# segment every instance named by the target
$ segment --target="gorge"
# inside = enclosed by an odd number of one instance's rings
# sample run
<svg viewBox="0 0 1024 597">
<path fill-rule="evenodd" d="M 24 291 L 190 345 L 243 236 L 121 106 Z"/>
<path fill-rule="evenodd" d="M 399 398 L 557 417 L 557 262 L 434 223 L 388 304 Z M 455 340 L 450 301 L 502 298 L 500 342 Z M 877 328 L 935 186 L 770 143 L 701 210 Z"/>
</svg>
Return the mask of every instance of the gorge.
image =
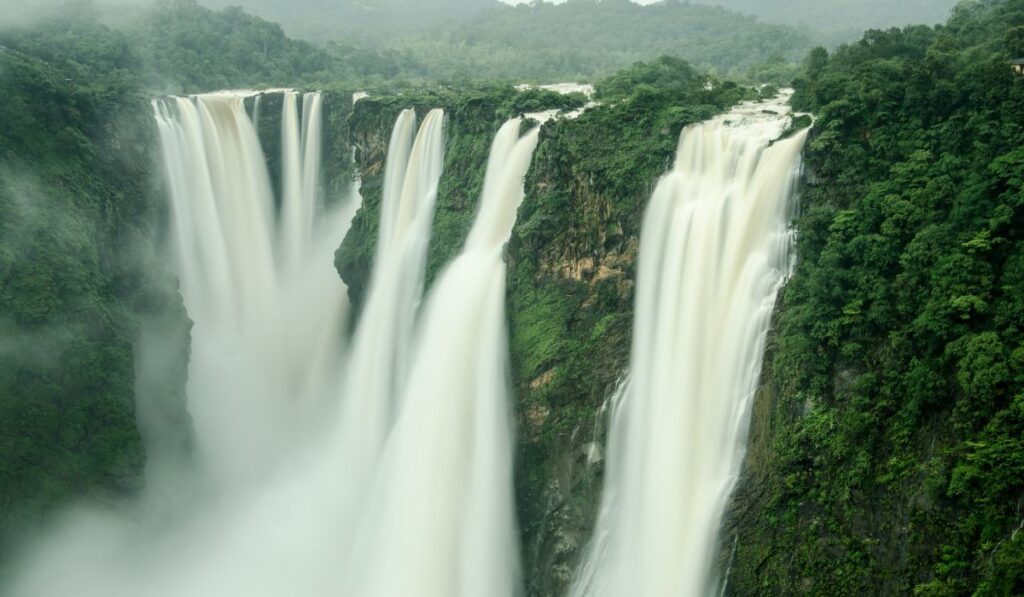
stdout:
<svg viewBox="0 0 1024 597">
<path fill-rule="evenodd" d="M 714 45 L 701 41 L 732 19 L 728 11 L 673 2 L 638 8 L 624 1 L 502 8 L 444 38 L 402 40 L 414 53 L 288 39 L 275 25 L 230 8 L 219 12 L 179 1 L 92 21 L 73 9 L 36 25 L 0 28 L 0 595 L 153 595 L 549 596 L 842 594 L 1003 596 L 1023 593 L 1024 281 L 1021 193 L 1024 80 L 1009 67 L 1024 51 L 1021 0 L 960 2 L 943 25 L 869 31 L 858 41 L 801 54 L 813 31 L 760 45 L 761 34 L 792 30 L 739 19 Z M 657 15 L 683 17 L 696 36 L 662 47 L 674 26 L 660 22 L 639 46 L 630 41 Z M 572 31 L 554 46 L 534 43 L 547 29 L 516 33 L 546 16 Z M 615 35 L 594 46 L 585 38 L 611 19 Z M 575 43 L 585 51 L 549 61 L 553 47 Z M 528 75 L 486 81 L 496 69 Z M 536 45 L 511 59 L 500 48 Z M 630 48 L 631 53 L 599 56 L 602 47 Z"/>
<path fill-rule="evenodd" d="M 80 595 L 319 595 L 326 592 L 367 596 L 520 594 L 523 584 L 513 485 L 513 428 L 510 417 L 504 248 L 513 230 L 540 128 L 521 134 L 521 119 L 508 120 L 493 137 L 475 216 L 461 252 L 439 272 L 420 305 L 434 210 L 445 159 L 443 110 L 430 109 L 413 139 L 417 116 L 411 108 L 399 111 L 387 147 L 373 273 L 349 343 L 344 342 L 349 299 L 328 258 L 346 235 L 361 198 L 358 193 L 330 208 L 320 198 L 324 96 L 320 92 L 226 92 L 153 100 L 170 200 L 170 256 L 192 324 L 187 395 L 194 436 L 194 467 L 152 477 L 152 487 L 189 486 L 193 495 L 186 505 L 169 503 L 160 491 L 143 496 L 141 509 L 127 520 L 86 514 L 46 541 L 26 574 L 14 582 L 14 596 L 75 592 Z M 641 246 L 637 346 L 630 371 L 631 389 L 613 405 L 612 441 L 663 456 L 667 469 L 712 471 L 711 477 L 683 476 L 673 486 L 687 493 L 707 486 L 716 504 L 685 517 L 688 500 L 669 496 L 661 512 L 628 499 L 632 488 L 654 496 L 642 481 L 620 481 L 612 468 L 602 514 L 594 558 L 638 551 L 640 543 L 604 526 L 606 516 L 679 518 L 679 532 L 702 523 L 706 540 L 658 550 L 670 569 L 685 561 L 711 562 L 718 521 L 738 465 L 741 438 L 771 302 L 786 268 L 789 201 L 803 133 L 768 147 L 790 123 L 784 99 L 748 104 L 682 132 L 675 168 L 655 189 Z M 734 439 L 706 442 L 708 466 L 683 451 L 659 448 L 660 435 L 618 437 L 629 424 L 622 414 L 631 404 L 660 399 L 670 409 L 687 403 L 666 394 L 689 385 L 693 411 L 654 417 Z M 703 386 L 698 348 L 718 335 L 692 335 L 695 319 L 679 318 L 679 333 L 696 344 L 651 336 L 676 307 L 701 312 L 719 300 L 752 294 L 709 315 L 727 330 L 730 315 L 755 318 L 724 339 L 720 381 Z M 279 182 L 274 189 L 257 124 L 269 116 L 266 97 L 281 100 Z M 672 580 L 651 573 L 647 594 L 703 593 L 707 572 L 701 564 Z M 609 577 L 584 582 L 599 594 L 617 594 L 643 583 L 609 569 Z M 706 276 L 722 279 L 722 290 L 692 301 L 680 294 Z M 659 360 L 672 371 L 675 363 L 691 363 L 676 380 L 649 378 L 642 367 Z M 687 245 L 681 233 L 698 228 L 717 233 Z M 671 272 L 678 256 L 693 256 L 684 279 Z M 673 284 L 672 290 L 649 289 L 650 281 Z M 630 523 L 620 528 L 651 529 L 651 522 Z M 617 446 L 609 465 L 622 467 Z M 173 577 L 158 572 L 170 560 Z M 105 542 L 86 540 L 100 532 Z"/>
</svg>

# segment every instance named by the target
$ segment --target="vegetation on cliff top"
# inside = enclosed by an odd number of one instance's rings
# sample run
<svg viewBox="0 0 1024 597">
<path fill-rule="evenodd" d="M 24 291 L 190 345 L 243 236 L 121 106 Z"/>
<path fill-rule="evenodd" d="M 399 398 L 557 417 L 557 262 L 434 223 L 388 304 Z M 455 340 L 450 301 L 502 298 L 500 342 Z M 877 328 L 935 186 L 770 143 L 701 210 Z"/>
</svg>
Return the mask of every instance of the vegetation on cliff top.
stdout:
<svg viewBox="0 0 1024 597">
<path fill-rule="evenodd" d="M 322 79 L 342 78 L 349 73 L 339 67 L 333 57 L 308 43 L 286 39 L 279 26 L 248 15 L 237 9 L 214 12 L 187 2 L 170 2 L 153 6 L 130 21 L 130 25 L 115 29 L 102 23 L 102 14 L 89 4 L 70 4 L 62 11 L 28 26 L 0 28 L 0 42 L 8 51 L 36 58 L 45 67 L 59 72 L 68 84 L 77 88 L 106 89 L 119 92 L 135 91 L 148 94 L 196 92 L 238 87 L 289 86 Z"/>
<path fill-rule="evenodd" d="M 797 62 L 812 44 L 810 35 L 788 27 L 763 23 L 751 17 L 717 7 L 672 1 L 642 6 L 628 0 L 576 1 L 559 4 L 542 3 L 496 8 L 448 30 L 407 37 L 392 45 L 418 58 L 432 76 L 539 80 L 595 79 L 661 55 L 679 56 L 702 70 L 710 69 L 722 76 L 737 79 L 750 75 L 756 77 L 765 65 Z"/>
</svg>

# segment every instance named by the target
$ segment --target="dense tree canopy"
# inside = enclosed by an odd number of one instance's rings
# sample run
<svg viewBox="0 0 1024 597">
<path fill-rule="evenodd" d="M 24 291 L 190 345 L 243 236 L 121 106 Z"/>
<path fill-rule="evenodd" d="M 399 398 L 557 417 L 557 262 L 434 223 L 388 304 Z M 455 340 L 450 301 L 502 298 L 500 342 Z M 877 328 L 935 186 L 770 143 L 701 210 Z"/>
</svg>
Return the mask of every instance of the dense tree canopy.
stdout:
<svg viewBox="0 0 1024 597">
<path fill-rule="evenodd" d="M 765 24 L 753 18 L 719 8 L 672 1 L 643 7 L 626 0 L 575 0 L 557 5 L 542 3 L 505 7 L 484 13 L 468 22 L 442 31 L 404 39 L 396 44 L 419 57 L 438 73 L 479 77 L 518 78 L 558 80 L 567 77 L 593 77 L 608 74 L 640 60 L 649 60 L 660 55 L 678 56 L 701 68 L 711 68 L 722 74 L 738 75 L 751 67 L 779 60 L 796 61 L 811 45 L 810 37 L 791 28 Z"/>
<path fill-rule="evenodd" d="M 755 15 L 767 22 L 782 23 L 814 30 L 830 39 L 856 39 L 867 29 L 920 24 L 931 25 L 945 21 L 958 0 L 902 0 L 895 2 L 888 0 L 705 0 L 701 3 L 723 6 L 734 11 Z"/>
<path fill-rule="evenodd" d="M 460 17 L 440 21 L 418 19 L 419 29 L 395 29 L 390 35 L 369 40 L 342 31 L 317 39 L 319 45 L 288 38 L 280 26 L 231 7 L 216 12 L 189 0 L 171 0 L 121 9 L 79 0 L 26 27 L 0 29 L 0 40 L 22 51 L 87 64 L 92 56 L 112 60 L 108 67 L 138 74 L 149 88 L 167 92 L 239 86 L 321 84 L 342 81 L 364 85 L 390 85 L 404 81 L 509 80 L 543 82 L 599 78 L 638 61 L 668 54 L 678 56 L 703 69 L 711 69 L 725 76 L 788 82 L 793 64 L 813 45 L 809 36 L 787 27 L 765 24 L 722 8 L 672 3 L 641 7 L 626 0 L 596 2 L 580 0 L 560 5 L 545 4 L 513 6 L 496 3 L 485 11 L 464 10 L 457 0 L 449 5 Z M 384 2 L 374 8 L 375 23 L 419 14 L 401 2 Z M 316 22 L 337 27 L 360 27 L 357 20 L 324 18 Z M 120 54 L 111 52 L 111 44 L 121 44 Z M 352 10 L 364 10 L 371 5 L 356 4 Z"/>
<path fill-rule="evenodd" d="M 109 503 L 130 495 L 139 487 L 145 456 L 136 417 L 137 382 L 133 349 L 143 320 L 167 322 L 169 333 L 183 334 L 187 322 L 173 281 L 153 258 L 154 226 L 158 221 L 150 185 L 154 143 L 147 99 L 134 93 L 136 60 L 124 37 L 103 29 L 54 27 L 47 35 L 17 46 L 40 56 L 31 56 L 9 46 L 0 52 L 0 226 L 0 564 L 0 581 L 7 568 L 12 537 L 73 497 Z M 183 379 L 158 389 L 169 412 L 182 405 Z M 185 348 L 166 364 L 179 375 L 183 375 Z"/>
<path fill-rule="evenodd" d="M 935 595 L 1012 595 L 1024 590 L 1024 436 L 1024 118 L 1024 78 L 1011 73 L 1009 34 L 1024 23 L 1024 2 L 989 0 L 961 4 L 947 25 L 876 31 L 830 56 L 821 49 L 811 52 L 794 102 L 819 118 L 807 151 L 808 179 L 799 226 L 801 263 L 786 291 L 769 369 L 778 391 L 778 418 L 766 488 L 748 525 L 740 524 L 741 593 L 756 586 L 784 593 L 812 587 L 833 592 Z"/>
<path fill-rule="evenodd" d="M 65 10 L 27 26 L 0 29 L 0 45 L 43 61 L 79 86 L 94 87 L 118 84 L 122 90 L 133 89 L 156 93 L 219 89 L 234 86 L 293 85 L 312 80 L 345 77 L 349 72 L 339 67 L 336 58 L 310 44 L 285 37 L 279 26 L 246 14 L 237 8 L 216 12 L 198 6 L 190 0 L 181 0 L 157 5 L 137 13 L 125 25 L 114 27 L 103 24 L 103 14 L 90 3 L 71 3 Z"/>
</svg>

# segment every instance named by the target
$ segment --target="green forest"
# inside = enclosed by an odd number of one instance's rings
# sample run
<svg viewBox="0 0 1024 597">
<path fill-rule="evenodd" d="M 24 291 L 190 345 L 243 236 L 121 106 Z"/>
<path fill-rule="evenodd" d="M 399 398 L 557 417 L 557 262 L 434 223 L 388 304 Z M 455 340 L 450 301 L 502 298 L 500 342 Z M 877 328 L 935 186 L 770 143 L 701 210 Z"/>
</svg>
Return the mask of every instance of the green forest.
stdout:
<svg viewBox="0 0 1024 597">
<path fill-rule="evenodd" d="M 815 132 L 808 148 L 797 271 L 785 291 L 770 349 L 765 426 L 771 430 L 740 502 L 751 500 L 737 522 L 737 564 L 748 570 L 736 594 L 761 590 L 932 595 L 1013 595 L 1024 587 L 1024 534 L 1019 533 L 1024 492 L 1024 436 L 1020 285 L 1022 172 L 1024 80 L 1009 69 L 1008 59 L 1023 52 L 1024 4 L 1016 1 L 960 4 L 947 25 L 868 33 L 861 41 L 832 52 L 812 51 L 796 86 L 795 106 L 816 114 Z"/>
<path fill-rule="evenodd" d="M 60 528 L 69 508 L 85 505 L 144 518 L 129 506 L 150 488 L 157 453 L 186 469 L 199 459 L 186 388 L 196 331 L 166 249 L 172 216 L 153 99 L 233 89 L 291 88 L 324 93 L 323 202 L 341 203 L 353 179 L 360 182 L 361 207 L 331 257 L 358 322 L 374 280 L 391 127 L 402 110 L 445 109 L 445 150 L 425 264 L 425 295 L 464 247 L 484 189 L 489 147 L 503 121 L 548 110 L 562 111 L 541 126 L 510 239 L 501 247 L 505 278 L 515 520 L 523 595 L 567 596 L 587 556 L 609 471 L 603 447 L 612 432 L 610 399 L 630 366 L 643 214 L 656 184 L 672 166 L 683 130 L 790 87 L 795 116 L 785 136 L 811 126 L 797 183 L 793 269 L 774 306 L 741 469 L 709 566 L 728 578 L 717 590 L 724 595 L 825 595 L 1024 596 L 1024 77 L 1010 66 L 1024 56 L 1024 0 L 964 0 L 953 7 L 931 3 L 851 3 L 662 1 L 645 7 L 622 0 L 502 5 L 481 1 L 445 0 L 429 6 L 399 1 L 319 3 L 306 14 L 276 1 L 210 8 L 189 0 L 117 5 L 74 2 L 0 25 L 0 594 L 28 568 L 38 539 Z M 256 129 L 274 189 L 283 184 L 281 102 L 268 93 Z M 514 85 L 571 81 L 593 83 L 592 97 Z"/>
<path fill-rule="evenodd" d="M 722 76 L 758 82 L 761 71 L 776 79 L 793 75 L 788 65 L 795 62 L 813 45 L 811 36 L 785 26 L 771 25 L 717 7 L 672 3 L 643 7 L 624 0 L 616 2 L 525 5 L 463 16 L 439 30 L 412 29 L 402 34 L 362 38 L 345 29 L 290 39 L 278 24 L 257 18 L 235 6 L 213 11 L 190 0 L 172 1 L 119 8 L 82 1 L 53 9 L 51 17 L 9 30 L 4 34 L 10 48 L 47 46 L 50 33 L 59 38 L 65 24 L 80 30 L 86 23 L 95 26 L 96 48 L 75 36 L 75 45 L 61 49 L 67 57 L 84 51 L 83 60 L 119 39 L 126 46 L 124 59 L 134 63 L 112 65 L 146 77 L 147 87 L 166 91 L 212 89 L 230 84 L 271 86 L 305 84 L 393 85 L 401 82 L 490 80 L 545 82 L 556 80 L 594 80 L 636 62 L 666 54 L 682 57 L 701 69 L 710 69 Z M 348 23 L 365 32 L 359 20 L 340 15 L 317 23 Z M 39 48 L 44 55 L 53 49 Z"/>
<path fill-rule="evenodd" d="M 733 11 L 755 15 L 766 22 L 787 24 L 805 30 L 819 31 L 827 36 L 846 41 L 855 41 L 867 29 L 918 24 L 931 25 L 943 23 L 948 19 L 952 10 L 958 3 L 954 0 L 905 0 L 901 2 L 887 2 L 883 0 L 845 0 L 837 2 L 816 2 L 809 0 L 790 1 L 782 0 L 713 0 L 707 4 L 719 5 Z"/>
<path fill-rule="evenodd" d="M 563 4 L 521 5 L 511 9 L 487 13 L 438 35 L 432 32 L 402 39 L 395 47 L 414 56 L 422 56 L 433 71 L 447 76 L 536 79 L 569 78 L 588 79 L 626 67 L 637 61 L 660 55 L 681 56 L 698 67 L 733 77 L 744 77 L 749 69 L 765 65 L 794 62 L 803 55 L 812 43 L 809 35 L 784 26 L 769 25 L 737 13 L 702 5 L 670 2 L 641 7 L 626 0 L 604 2 L 570 2 Z"/>
</svg>

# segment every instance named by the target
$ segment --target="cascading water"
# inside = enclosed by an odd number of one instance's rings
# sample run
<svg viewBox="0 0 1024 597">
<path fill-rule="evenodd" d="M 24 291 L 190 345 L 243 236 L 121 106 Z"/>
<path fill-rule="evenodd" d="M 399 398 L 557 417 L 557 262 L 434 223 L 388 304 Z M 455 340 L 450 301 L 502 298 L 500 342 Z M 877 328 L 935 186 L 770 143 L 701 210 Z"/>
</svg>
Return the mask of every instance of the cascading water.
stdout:
<svg viewBox="0 0 1024 597">
<path fill-rule="evenodd" d="M 190 97 L 166 98 L 152 102 L 165 162 L 171 210 L 170 254 L 193 325 L 187 390 L 197 449 L 195 475 L 165 471 L 166 478 L 151 479 L 150 490 L 127 515 L 81 511 L 39 546 L 9 593 L 17 596 L 74 595 L 81 597 L 196 597 L 318 595 L 330 579 L 340 550 L 335 530 L 323 527 L 333 512 L 319 469 L 308 464 L 312 438 L 325 434 L 324 415 L 335 412 L 342 365 L 347 293 L 333 266 L 333 252 L 344 236 L 354 213 L 352 201 L 327 209 L 320 202 L 321 95 L 305 94 L 300 116 L 295 95 L 286 92 L 282 117 L 282 189 L 277 203 L 255 127 L 244 107 L 253 92 L 223 92 Z"/>
<path fill-rule="evenodd" d="M 519 592 L 518 554 L 512 498 L 512 448 L 507 391 L 507 348 L 504 307 L 506 274 L 501 251 L 510 234 L 523 193 L 523 180 L 539 136 L 536 129 L 519 138 L 520 120 L 511 120 L 502 127 L 492 144 L 479 211 L 462 253 L 444 270 L 426 303 L 397 422 L 387 444 L 360 533 L 355 595 L 374 597 L 446 597 L 511 596 Z"/>
<path fill-rule="evenodd" d="M 366 304 L 347 356 L 341 344 L 347 302 L 331 258 L 355 211 L 350 204 L 328 212 L 319 203 L 320 95 L 284 92 L 282 114 L 282 179 L 277 202 L 253 123 L 245 110 L 249 92 L 230 92 L 154 101 L 171 198 L 173 259 L 193 326 L 188 394 L 199 447 L 199 483 L 183 475 L 164 481 L 128 516 L 90 512 L 77 516 L 39 547 L 10 593 L 18 597 L 73 594 L 80 597 L 322 597 L 330 594 L 360 597 L 513 595 L 519 585 L 512 491 L 512 445 L 507 399 L 503 245 L 511 231 L 538 132 L 519 138 L 519 121 L 508 122 L 495 137 L 479 213 L 463 253 L 441 277 L 416 326 L 431 221 L 443 159 L 443 112 L 429 112 L 413 142 L 416 114 L 407 110 L 397 118 L 388 154 L 377 257 Z M 166 504 L 165 492 L 192 494 L 182 503 Z"/>
<path fill-rule="evenodd" d="M 613 407 L 604 494 L 592 544 L 571 593 L 575 597 L 693 597 L 715 593 L 712 562 L 720 519 L 739 474 L 752 400 L 760 372 L 766 335 L 776 296 L 789 271 L 794 184 L 807 131 L 773 143 L 791 122 L 786 95 L 769 104 L 744 104 L 725 115 L 683 130 L 674 167 L 658 184 L 647 207 L 642 232 L 629 380 L 620 390 Z"/>
<path fill-rule="evenodd" d="M 408 363 L 416 309 L 421 296 L 429 237 L 443 161 L 443 110 L 432 110 L 426 117 L 413 142 L 416 116 L 412 109 L 399 113 L 390 139 L 381 207 L 382 211 L 375 262 L 364 309 L 356 329 L 342 397 L 341 428 L 337 434 L 337 451 L 343 460 L 347 485 L 359 495 L 348 492 L 346 502 L 358 500 L 380 455 L 387 434 L 394 422 L 396 408 Z"/>
<path fill-rule="evenodd" d="M 252 92 L 227 92 L 154 101 L 171 200 L 173 258 L 193 327 L 188 392 L 198 448 L 201 481 L 184 486 L 198 496 L 183 509 L 166 508 L 153 495 L 128 517 L 91 514 L 70 525 L 43 547 L 10 593 L 18 597 L 73 594 L 82 597 L 325 597 L 513 597 L 521 592 L 512 485 L 512 441 L 508 399 L 504 245 L 511 233 L 539 130 L 520 135 L 520 121 L 506 122 L 492 144 L 478 213 L 463 250 L 441 275 L 420 310 L 427 247 L 443 162 L 444 113 L 434 109 L 416 131 L 416 113 L 406 109 L 396 120 L 388 151 L 377 250 L 366 302 L 347 353 L 342 341 L 348 303 L 331 258 L 354 213 L 352 204 L 326 211 L 319 200 L 323 96 L 284 91 L 282 104 L 281 187 L 275 194 L 253 121 L 259 113 L 257 94 L 251 118 L 244 107 Z M 613 403 L 606 490 L 597 535 L 573 594 L 596 597 L 700 595 L 712 591 L 711 556 L 721 513 L 738 474 L 742 443 L 774 298 L 788 270 L 792 183 L 805 133 L 771 144 L 789 122 L 785 100 L 747 107 L 683 132 L 675 167 L 658 185 L 644 219 L 631 372 Z"/>
<path fill-rule="evenodd" d="M 340 364 L 340 331 L 347 303 L 344 286 L 333 273 L 330 248 L 343 235 L 349 221 L 328 216 L 318 231 L 312 226 L 318 205 L 321 105 L 320 93 L 306 93 L 300 128 L 295 92 L 285 92 L 282 117 L 282 152 L 283 190 L 279 217 L 275 215 L 274 195 L 256 130 L 243 105 L 250 92 L 229 92 L 154 101 L 170 189 L 175 259 L 188 312 L 194 323 L 188 394 L 199 447 L 215 478 L 224 480 L 261 470 L 291 442 L 289 433 L 316 405 L 323 404 Z"/>
<path fill-rule="evenodd" d="M 295 268 L 308 256 L 312 234 L 319 182 L 320 163 L 322 94 L 318 93 L 303 94 L 301 127 L 299 122 L 298 93 L 287 90 L 284 94 L 282 121 L 282 168 L 283 182 L 280 224 L 281 258 L 284 267 Z"/>
</svg>

